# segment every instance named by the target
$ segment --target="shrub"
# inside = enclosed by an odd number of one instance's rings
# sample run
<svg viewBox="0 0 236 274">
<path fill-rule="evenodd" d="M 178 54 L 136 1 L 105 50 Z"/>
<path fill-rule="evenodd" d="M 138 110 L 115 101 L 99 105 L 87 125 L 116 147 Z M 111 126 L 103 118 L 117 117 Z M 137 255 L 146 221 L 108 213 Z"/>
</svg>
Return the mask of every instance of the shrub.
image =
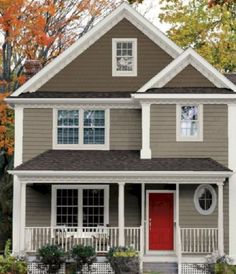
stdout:
<svg viewBox="0 0 236 274">
<path fill-rule="evenodd" d="M 121 247 L 117 247 L 115 248 L 111 248 L 108 253 L 107 255 L 108 259 L 116 274 L 130 273 L 135 274 L 139 274 L 140 272 L 138 252 L 136 252 L 133 248 Z"/>
<path fill-rule="evenodd" d="M 5 247 L 4 256 L 0 256 L 0 273 L 3 274 L 26 274 L 27 272 L 27 265 L 25 261 L 17 258 L 10 255 L 10 247 L 11 243 L 10 240 L 8 240 Z"/>
<path fill-rule="evenodd" d="M 76 261 L 77 269 L 78 271 L 82 271 L 83 268 L 86 264 L 89 270 L 91 266 L 92 265 L 96 258 L 96 254 L 95 249 L 91 246 L 90 246 L 77 245 L 73 247 L 71 251 L 71 257 Z"/>
<path fill-rule="evenodd" d="M 39 254 L 39 268 L 42 268 L 47 271 L 48 274 L 52 274 L 57 273 L 60 268 L 61 268 L 62 264 L 64 264 L 66 259 L 65 256 L 66 255 L 64 251 L 56 245 L 46 245 L 44 246 L 38 250 Z"/>
<path fill-rule="evenodd" d="M 203 266 L 196 265 L 196 268 L 204 271 L 211 274 L 236 274 L 236 267 L 232 265 L 232 260 L 229 256 L 225 255 L 220 255 L 217 251 L 206 257 L 207 261 L 207 263 Z"/>
</svg>

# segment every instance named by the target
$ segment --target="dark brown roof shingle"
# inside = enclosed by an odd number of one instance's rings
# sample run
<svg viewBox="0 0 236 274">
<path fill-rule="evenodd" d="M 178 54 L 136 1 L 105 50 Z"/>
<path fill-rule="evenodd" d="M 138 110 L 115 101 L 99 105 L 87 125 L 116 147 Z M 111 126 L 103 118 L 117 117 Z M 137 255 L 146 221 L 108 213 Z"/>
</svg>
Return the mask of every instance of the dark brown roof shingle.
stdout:
<svg viewBox="0 0 236 274">
<path fill-rule="evenodd" d="M 113 150 L 109 151 L 90 151 L 68 150 L 50 150 L 18 166 L 15 170 L 32 170 L 39 171 L 43 170 L 56 171 L 229 171 L 229 169 L 210 158 L 164 158 L 140 159 L 140 151 L 118 151 Z"/>
</svg>

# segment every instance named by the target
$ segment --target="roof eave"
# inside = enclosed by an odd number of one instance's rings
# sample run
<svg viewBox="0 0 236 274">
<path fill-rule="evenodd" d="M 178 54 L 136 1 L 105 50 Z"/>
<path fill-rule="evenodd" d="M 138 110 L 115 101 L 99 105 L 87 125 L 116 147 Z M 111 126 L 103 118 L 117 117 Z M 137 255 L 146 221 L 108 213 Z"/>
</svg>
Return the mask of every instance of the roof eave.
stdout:
<svg viewBox="0 0 236 274">
<path fill-rule="evenodd" d="M 64 171 L 34 170 L 9 170 L 8 173 L 14 175 L 22 177 L 26 177 L 37 176 L 43 177 L 45 176 L 50 177 L 54 176 L 65 177 L 71 176 L 73 177 L 77 176 L 92 177 L 100 176 L 104 177 L 111 176 L 131 176 L 148 177 L 152 176 L 165 177 L 172 177 L 181 176 L 185 177 L 189 176 L 196 177 L 220 177 L 227 178 L 233 176 L 234 172 L 229 170 L 227 171 L 121 171 L 68 171 Z"/>
</svg>

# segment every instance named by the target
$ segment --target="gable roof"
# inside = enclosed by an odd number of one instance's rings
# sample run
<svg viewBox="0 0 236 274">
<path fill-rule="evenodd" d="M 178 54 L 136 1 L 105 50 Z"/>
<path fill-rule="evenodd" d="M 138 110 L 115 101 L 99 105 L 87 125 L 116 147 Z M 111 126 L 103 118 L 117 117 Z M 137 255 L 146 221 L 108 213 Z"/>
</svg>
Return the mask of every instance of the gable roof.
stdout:
<svg viewBox="0 0 236 274">
<path fill-rule="evenodd" d="M 145 92 L 151 88 L 162 88 L 170 81 L 180 72 L 189 65 L 191 65 L 197 69 L 201 73 L 211 82 L 218 88 L 227 88 L 232 90 L 236 93 L 236 85 L 232 82 L 226 77 L 217 70 L 195 51 L 191 48 L 188 48 L 160 72 L 144 85 L 137 92 Z"/>
<path fill-rule="evenodd" d="M 29 92 L 34 92 L 42 86 L 49 80 L 65 67 L 82 53 L 89 47 L 93 44 L 113 27 L 118 23 L 125 18 L 133 24 L 148 37 L 171 56 L 175 58 L 184 51 L 180 48 L 157 28 L 135 10 L 127 3 L 123 3 L 116 9 L 110 14 L 102 20 L 94 27 L 87 33 L 55 59 L 29 80 L 22 86 L 13 93 L 12 96 L 17 96 L 22 93 Z"/>
</svg>

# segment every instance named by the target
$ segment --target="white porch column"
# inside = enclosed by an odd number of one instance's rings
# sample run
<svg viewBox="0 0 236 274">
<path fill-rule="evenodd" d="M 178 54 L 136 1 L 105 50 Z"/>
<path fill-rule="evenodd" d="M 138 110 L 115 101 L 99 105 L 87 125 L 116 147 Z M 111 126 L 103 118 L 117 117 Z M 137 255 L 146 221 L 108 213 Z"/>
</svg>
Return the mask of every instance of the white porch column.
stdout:
<svg viewBox="0 0 236 274">
<path fill-rule="evenodd" d="M 125 184 L 124 182 L 120 182 L 119 185 L 119 192 L 118 209 L 118 216 L 119 234 L 119 246 L 124 246 L 125 244 L 124 234 L 125 218 L 125 214 L 124 210 L 125 204 Z"/>
<path fill-rule="evenodd" d="M 150 139 L 150 103 L 143 103 L 141 104 L 142 108 L 142 144 L 141 155 L 141 159 L 151 159 Z"/>
<path fill-rule="evenodd" d="M 229 256 L 234 259 L 234 263 L 236 263 L 236 219 L 235 215 L 236 203 L 236 174 L 233 174 L 229 179 Z M 228 167 L 235 172 L 236 172 L 236 119 L 236 104 L 229 104 L 228 107 Z"/>
<path fill-rule="evenodd" d="M 20 251 L 23 255 L 24 254 L 25 248 L 25 228 L 26 204 L 26 183 L 21 183 L 20 191 L 21 195 L 21 202 L 19 208 L 20 206 Z"/>
<path fill-rule="evenodd" d="M 223 183 L 219 183 L 217 184 L 218 186 L 218 248 L 220 255 L 223 255 L 224 253 L 224 222 L 223 217 L 224 219 L 223 210 Z"/>
<path fill-rule="evenodd" d="M 12 240 L 13 238 L 12 245 L 12 251 L 13 255 L 18 255 L 20 251 L 20 222 L 21 220 L 20 215 L 21 193 L 20 179 L 16 176 L 14 176 L 13 190 L 13 229 Z"/>
<path fill-rule="evenodd" d="M 21 211 L 20 207 L 21 201 L 21 187 L 19 178 L 16 176 L 14 176 L 13 191 L 13 218 L 12 239 L 13 239 L 12 244 L 12 252 L 14 255 L 18 255 L 20 251 L 20 237 L 21 239 L 20 231 L 21 215 L 20 217 Z M 22 163 L 23 145 L 23 108 L 21 107 L 15 107 L 15 140 L 14 161 L 14 168 Z"/>
</svg>

